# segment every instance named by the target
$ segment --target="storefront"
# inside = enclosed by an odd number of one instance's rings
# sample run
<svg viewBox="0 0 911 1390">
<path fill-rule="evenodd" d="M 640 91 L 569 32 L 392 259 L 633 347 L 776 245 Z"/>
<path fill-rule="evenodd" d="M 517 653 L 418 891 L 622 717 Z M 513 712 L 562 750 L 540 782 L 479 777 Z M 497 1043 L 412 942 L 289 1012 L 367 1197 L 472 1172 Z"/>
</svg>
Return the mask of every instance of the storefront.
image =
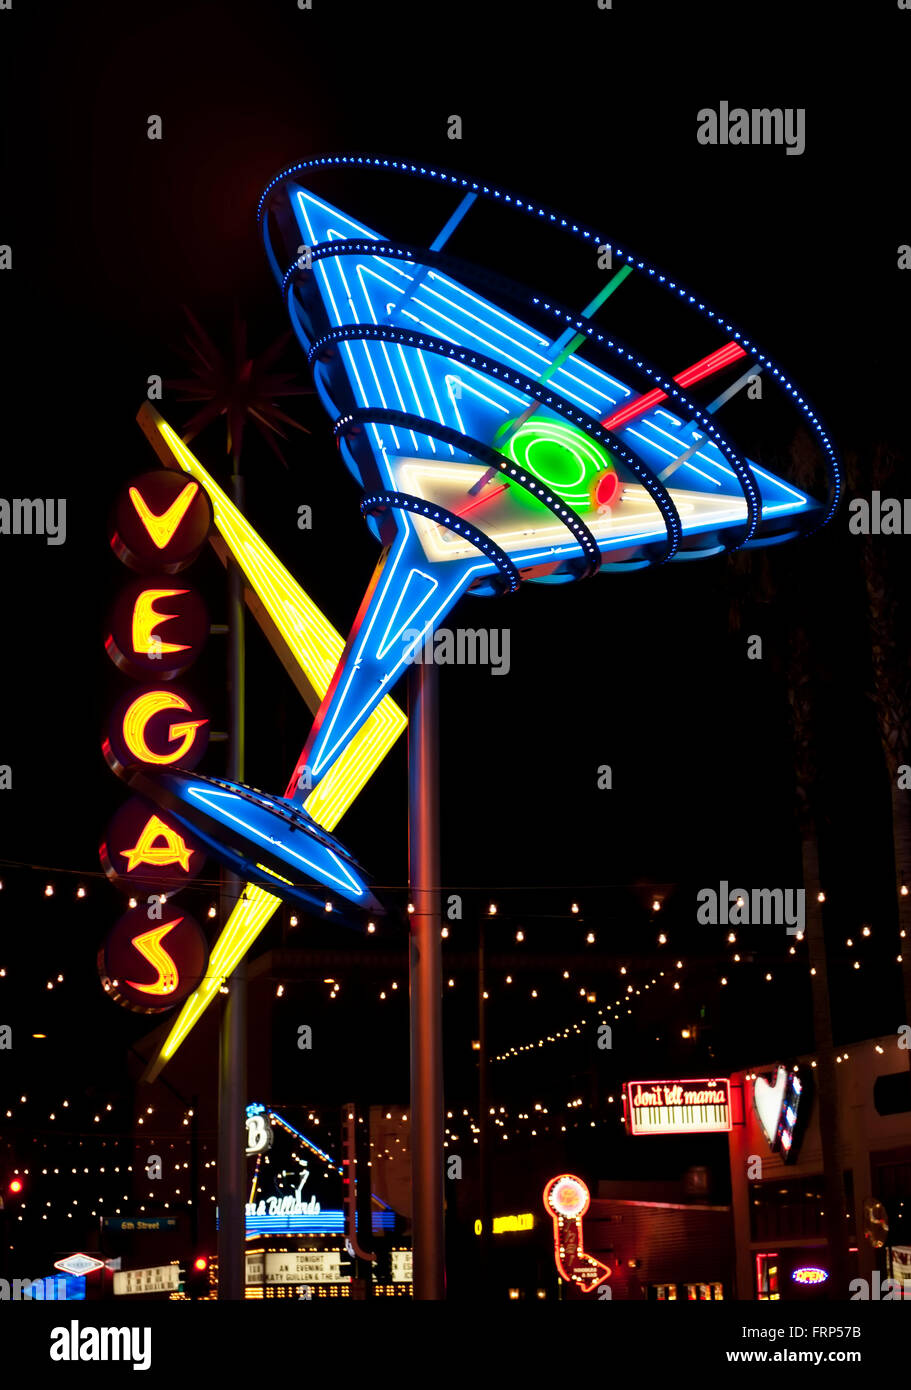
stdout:
<svg viewBox="0 0 911 1390">
<path fill-rule="evenodd" d="M 791 1063 L 757 1067 L 731 1076 L 732 1089 L 742 1089 L 744 1124 L 734 1126 L 730 1135 L 731 1182 L 736 1246 L 736 1297 L 761 1301 L 813 1301 L 826 1298 L 828 1277 L 818 1100 L 814 1093 L 814 1059 L 810 1057 Z M 846 1224 L 850 1258 L 851 1296 L 876 1298 L 894 1263 L 892 1246 L 900 1252 L 911 1242 L 911 1084 L 907 1052 L 893 1035 L 850 1045 L 840 1053 L 837 1065 L 839 1150 L 844 1176 Z"/>
</svg>

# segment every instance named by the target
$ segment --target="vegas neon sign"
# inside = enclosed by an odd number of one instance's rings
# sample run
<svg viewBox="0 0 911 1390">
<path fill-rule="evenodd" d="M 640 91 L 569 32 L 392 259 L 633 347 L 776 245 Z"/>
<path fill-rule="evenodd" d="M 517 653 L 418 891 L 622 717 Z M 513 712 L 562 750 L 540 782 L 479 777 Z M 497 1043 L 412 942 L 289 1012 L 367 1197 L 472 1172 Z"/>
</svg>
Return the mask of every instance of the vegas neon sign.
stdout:
<svg viewBox="0 0 911 1390">
<path fill-rule="evenodd" d="M 132 908 L 115 922 L 98 955 L 98 971 L 104 991 L 117 1003 L 137 1012 L 158 1013 L 174 1008 L 198 987 L 206 972 L 208 945 L 203 929 L 188 913 L 163 910 L 170 892 L 196 876 L 205 858 L 197 843 L 146 803 L 133 799 L 114 816 L 99 851 L 107 877 L 123 892 L 142 885 L 143 905 Z M 193 660 L 208 634 L 205 608 L 188 585 L 174 586 L 157 576 L 183 570 L 198 554 L 211 526 L 211 503 L 197 482 L 187 483 L 164 469 L 145 474 L 120 491 L 109 533 L 110 544 L 122 562 L 144 575 L 153 568 L 158 574 L 129 585 L 115 606 L 104 649 L 122 672 L 140 681 L 156 674 L 163 683 Z M 151 768 L 194 765 L 206 751 L 208 720 L 193 698 L 170 684 L 156 684 L 123 695 L 113 710 L 102 746 L 107 763 L 122 778 L 138 763 Z M 161 638 L 161 627 L 169 627 L 168 641 Z"/>
</svg>

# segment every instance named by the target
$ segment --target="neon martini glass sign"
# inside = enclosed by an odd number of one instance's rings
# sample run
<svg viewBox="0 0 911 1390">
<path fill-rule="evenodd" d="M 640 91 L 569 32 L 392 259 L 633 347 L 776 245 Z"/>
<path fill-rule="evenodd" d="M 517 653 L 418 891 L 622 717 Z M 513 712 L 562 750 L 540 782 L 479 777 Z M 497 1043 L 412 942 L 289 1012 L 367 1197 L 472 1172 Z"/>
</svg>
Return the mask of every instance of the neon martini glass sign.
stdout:
<svg viewBox="0 0 911 1390">
<path fill-rule="evenodd" d="M 393 243 L 300 183 L 300 171 L 327 165 L 371 164 L 466 187 L 469 181 L 389 160 L 326 156 L 279 175 L 263 196 L 260 209 L 267 254 L 285 293 L 292 324 L 309 358 L 317 392 L 332 417 L 341 457 L 365 493 L 360 508 L 384 548 L 286 794 L 299 800 L 301 779 L 309 792 L 326 773 L 462 595 L 512 592 L 523 580 L 563 583 L 603 569 L 630 568 L 668 559 L 713 555 L 736 546 L 784 540 L 825 524 L 837 502 L 838 478 L 834 452 L 817 419 L 779 371 L 738 334 L 667 380 L 591 325 L 590 315 L 631 273 L 632 257 L 580 317 L 529 296 L 537 318 L 546 310 L 565 331 L 552 337 L 458 278 L 440 247 L 478 195 L 503 196 L 475 183 L 429 251 Z M 781 379 L 812 420 L 833 479 L 829 508 L 740 454 L 711 419 L 715 408 L 765 368 Z M 737 367 L 742 377 L 703 410 L 688 398 L 691 387 Z M 584 342 L 620 364 L 616 373 L 577 353 Z M 655 385 L 639 393 L 621 377 L 644 371 Z"/>
<path fill-rule="evenodd" d="M 704 557 L 744 545 L 769 544 L 812 532 L 831 518 L 841 492 L 837 456 L 819 420 L 787 377 L 739 331 L 668 278 L 614 246 L 622 266 L 580 314 L 521 291 L 522 316 L 473 287 L 487 273 L 449 260 L 441 248 L 477 199 L 498 202 L 600 247 L 602 237 L 534 204 L 443 171 L 367 156 L 316 157 L 278 176 L 265 191 L 259 209 L 268 260 L 287 298 L 292 325 L 307 353 L 318 394 L 332 418 L 342 458 L 364 492 L 361 509 L 384 548 L 348 639 L 325 683 L 310 735 L 279 803 L 267 808 L 261 794 L 256 828 L 221 784 L 218 795 L 173 776 L 170 794 L 194 810 L 184 823 L 198 829 L 201 802 L 216 832 L 206 841 L 221 859 L 228 835 L 242 835 L 244 870 L 286 897 L 291 887 L 273 858 L 267 865 L 258 852 L 291 801 L 324 826 L 333 824 L 404 724 L 389 693 L 406 665 L 464 593 L 491 594 L 516 589 L 523 579 L 560 584 L 605 569 L 636 568 L 665 560 Z M 370 167 L 432 181 L 464 193 L 460 203 L 428 250 L 392 243 L 300 183 L 302 172 L 331 167 Z M 713 422 L 715 410 L 763 372 L 783 388 L 817 435 L 830 481 L 825 505 L 742 456 Z M 592 315 L 629 277 L 640 275 L 695 306 L 726 338 L 716 349 L 665 378 L 640 356 L 593 327 Z M 261 542 L 166 423 L 144 406 L 139 418 L 150 440 L 205 486 L 216 507 L 216 524 L 296 663 L 305 668 L 275 583 L 274 556 L 267 574 L 253 551 Z M 271 914 L 276 899 L 256 888 L 247 907 L 251 925 L 229 922 L 231 960 Z M 690 397 L 690 389 L 736 368 L 740 376 L 702 410 Z M 282 572 L 280 582 L 296 612 L 305 597 Z M 611 362 L 610 370 L 578 353 L 582 345 Z M 357 885 L 347 901 L 370 902 Z M 237 798 L 248 802 L 251 789 L 234 787 Z M 548 333 L 529 320 L 548 318 Z"/>
</svg>

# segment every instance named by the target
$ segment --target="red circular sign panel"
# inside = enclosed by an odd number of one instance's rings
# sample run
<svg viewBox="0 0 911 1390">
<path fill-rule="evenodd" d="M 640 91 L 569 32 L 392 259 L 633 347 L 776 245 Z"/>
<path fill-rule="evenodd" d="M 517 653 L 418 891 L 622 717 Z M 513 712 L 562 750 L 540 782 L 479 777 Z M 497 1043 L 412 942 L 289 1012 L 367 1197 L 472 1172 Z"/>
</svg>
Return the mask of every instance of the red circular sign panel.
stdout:
<svg viewBox="0 0 911 1390">
<path fill-rule="evenodd" d="M 191 771 L 198 763 L 208 746 L 209 716 L 196 698 L 174 685 L 136 687 L 117 702 L 109 718 L 102 746 L 106 760 L 118 776 L 124 777 L 129 769 L 141 766 L 151 769 L 178 767 Z"/>
<path fill-rule="evenodd" d="M 200 653 L 208 635 L 208 617 L 205 606 L 197 591 L 165 574 L 130 583 L 118 597 L 110 616 L 105 644 L 108 654 L 119 668 L 140 679 L 170 680 L 188 668 Z"/>
<path fill-rule="evenodd" d="M 151 906 L 147 903 L 125 913 L 112 928 L 98 956 L 98 968 L 103 988 L 115 1002 L 140 1013 L 161 1013 L 181 1002 L 198 987 L 204 977 L 208 960 L 207 940 L 198 922 L 169 901 Z"/>
<path fill-rule="evenodd" d="M 188 831 L 161 809 L 139 797 L 131 797 L 111 818 L 99 847 L 102 866 L 110 879 L 123 890 L 140 896 L 161 886 L 170 894 L 191 883 L 202 871 L 206 856 L 200 842 Z"/>
<path fill-rule="evenodd" d="M 159 572 L 173 574 L 187 566 L 195 559 L 207 537 L 212 520 L 211 502 L 202 486 L 182 472 L 160 469 L 141 474 L 123 488 L 116 502 L 109 527 L 109 539 L 115 554 L 127 565 L 140 572 Z"/>
</svg>

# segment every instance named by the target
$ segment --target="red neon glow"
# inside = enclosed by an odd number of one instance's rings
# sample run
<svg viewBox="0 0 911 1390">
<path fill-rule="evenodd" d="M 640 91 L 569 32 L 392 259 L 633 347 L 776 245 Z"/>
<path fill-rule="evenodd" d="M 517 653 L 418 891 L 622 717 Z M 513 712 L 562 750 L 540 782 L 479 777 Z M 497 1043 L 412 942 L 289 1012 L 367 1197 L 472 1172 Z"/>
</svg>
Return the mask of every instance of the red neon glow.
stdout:
<svg viewBox="0 0 911 1390">
<path fill-rule="evenodd" d="M 496 496 L 507 490 L 509 483 L 504 483 L 470 502 L 456 511 L 455 515 L 463 517 L 471 511 L 489 501 Z"/>
<path fill-rule="evenodd" d="M 675 377 L 676 384 L 687 387 L 722 369 L 746 355 L 746 350 L 732 340 L 721 348 L 701 359 Z"/>
<path fill-rule="evenodd" d="M 134 652 L 147 655 L 153 652 L 161 654 L 189 650 L 188 644 L 177 644 L 163 641 L 154 632 L 158 624 L 171 620 L 181 615 L 173 613 L 159 613 L 155 611 L 154 604 L 159 599 L 164 599 L 189 593 L 188 589 L 148 589 L 142 591 L 136 599 L 133 610 L 131 627 L 133 648 Z"/>
<path fill-rule="evenodd" d="M 600 473 L 592 489 L 592 501 L 594 506 L 599 507 L 610 506 L 620 491 L 620 477 L 613 469 Z"/>
<path fill-rule="evenodd" d="M 584 1251 L 582 1219 L 590 1204 L 590 1193 L 585 1183 L 575 1175 L 564 1174 L 550 1180 L 544 1190 L 543 1197 L 545 1208 L 554 1220 L 555 1261 L 559 1273 L 564 1280 L 575 1283 L 585 1293 L 590 1293 L 611 1276 L 610 1268 Z"/>
<path fill-rule="evenodd" d="M 9 1184 L 9 1191 L 13 1194 L 19 1194 L 23 1189 L 23 1184 L 21 1180 L 17 1179 L 13 1179 Z"/>
<path fill-rule="evenodd" d="M 129 495 L 137 514 L 156 547 L 162 550 L 166 548 L 184 517 L 199 489 L 197 482 L 188 482 L 181 492 L 164 512 L 158 515 L 152 512 L 138 488 L 132 485 L 129 489 Z"/>
<path fill-rule="evenodd" d="M 131 872 L 139 864 L 149 864 L 160 867 L 178 863 L 185 872 L 189 872 L 191 851 L 182 836 L 153 813 L 148 819 L 134 847 L 117 852 L 127 859 L 127 872 Z M 157 840 L 165 842 L 156 844 Z"/>
<path fill-rule="evenodd" d="M 690 366 L 674 377 L 675 384 L 688 387 L 731 364 L 747 354 L 739 344 L 732 341 Z M 667 399 L 667 394 L 659 389 L 655 389 L 632 400 L 601 421 L 602 426 L 609 429 L 616 429 L 647 412 L 662 401 Z"/>
<path fill-rule="evenodd" d="M 134 937 L 131 943 L 138 953 L 156 970 L 158 978 L 151 984 L 142 984 L 135 981 L 127 980 L 127 985 L 143 993 L 156 996 L 164 996 L 174 993 L 179 984 L 179 974 L 176 963 L 161 944 L 163 938 L 184 919 L 179 917 L 168 923 Z"/>
<path fill-rule="evenodd" d="M 770 1265 L 770 1261 L 780 1258 L 777 1252 L 756 1252 L 755 1257 L 755 1273 L 757 1298 L 761 1301 L 768 1301 L 777 1300 L 779 1296 L 778 1279 L 778 1265 Z"/>
<path fill-rule="evenodd" d="M 150 720 L 157 714 L 166 709 L 190 710 L 190 706 L 176 691 L 156 690 L 139 696 L 128 708 L 123 719 L 123 736 L 126 747 L 135 757 L 144 762 L 163 765 L 177 762 L 188 753 L 195 740 L 197 728 L 207 723 L 206 719 L 184 721 L 170 725 L 168 735 L 169 742 L 181 739 L 176 751 L 166 754 L 158 754 L 148 747 L 145 737 L 145 731 Z"/>
<path fill-rule="evenodd" d="M 200 1256 L 195 1259 L 194 1264 L 194 1269 L 199 1272 L 205 1271 L 208 1267 L 208 1261 L 206 1257 Z"/>
</svg>

